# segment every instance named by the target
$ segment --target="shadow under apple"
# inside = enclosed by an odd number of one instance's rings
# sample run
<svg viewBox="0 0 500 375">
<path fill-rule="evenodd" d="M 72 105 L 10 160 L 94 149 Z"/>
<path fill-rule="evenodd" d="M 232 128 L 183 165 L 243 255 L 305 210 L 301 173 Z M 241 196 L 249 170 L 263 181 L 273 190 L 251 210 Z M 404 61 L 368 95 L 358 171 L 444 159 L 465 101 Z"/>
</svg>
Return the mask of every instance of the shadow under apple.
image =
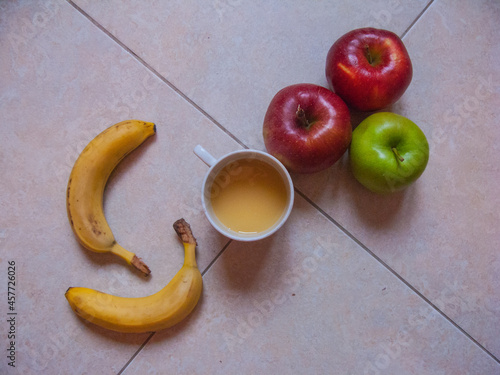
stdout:
<svg viewBox="0 0 500 375">
<path fill-rule="evenodd" d="M 376 113 L 383 112 L 389 112 L 398 113 L 400 106 L 398 106 L 398 101 L 396 103 L 383 108 L 378 110 L 370 111 L 361 111 L 351 107 L 349 107 L 351 118 L 351 123 L 353 131 L 357 128 L 360 123 L 368 117 Z"/>
<path fill-rule="evenodd" d="M 414 211 L 412 207 L 414 200 L 412 197 L 417 186 L 415 184 L 402 190 L 386 194 L 379 194 L 370 191 L 357 181 L 352 173 L 349 163 L 347 163 L 344 176 L 345 182 L 344 189 L 351 202 L 350 206 L 354 208 L 358 218 L 365 224 L 373 228 L 378 229 L 388 228 L 402 221 L 404 215 L 405 221 L 411 216 Z"/>
<path fill-rule="evenodd" d="M 292 178 L 295 185 L 302 195 L 314 203 L 342 225 L 359 220 L 365 225 L 374 228 L 389 228 L 401 219 L 401 215 L 410 216 L 414 210 L 412 208 L 413 196 L 417 187 L 412 185 L 404 190 L 384 195 L 371 192 L 355 179 L 350 166 L 349 150 L 333 166 L 324 171 L 308 175 L 304 174 L 293 174 Z M 334 213 L 338 210 L 343 211 L 345 215 L 356 214 L 356 220 Z"/>
</svg>

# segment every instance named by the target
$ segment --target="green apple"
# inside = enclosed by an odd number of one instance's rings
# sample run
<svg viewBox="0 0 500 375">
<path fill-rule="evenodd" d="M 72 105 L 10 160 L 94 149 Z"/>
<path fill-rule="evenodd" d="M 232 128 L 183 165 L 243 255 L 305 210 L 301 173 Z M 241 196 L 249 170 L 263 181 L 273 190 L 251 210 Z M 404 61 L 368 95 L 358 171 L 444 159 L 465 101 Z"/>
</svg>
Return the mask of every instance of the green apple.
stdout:
<svg viewBox="0 0 500 375">
<path fill-rule="evenodd" d="M 371 115 L 363 120 L 353 132 L 349 152 L 351 168 L 356 179 L 363 185 L 370 190 L 377 193 L 389 193 L 403 189 L 419 178 L 425 169 L 429 158 L 429 147 L 426 137 L 420 128 L 412 121 L 400 115 L 388 112 L 382 112 Z"/>
</svg>

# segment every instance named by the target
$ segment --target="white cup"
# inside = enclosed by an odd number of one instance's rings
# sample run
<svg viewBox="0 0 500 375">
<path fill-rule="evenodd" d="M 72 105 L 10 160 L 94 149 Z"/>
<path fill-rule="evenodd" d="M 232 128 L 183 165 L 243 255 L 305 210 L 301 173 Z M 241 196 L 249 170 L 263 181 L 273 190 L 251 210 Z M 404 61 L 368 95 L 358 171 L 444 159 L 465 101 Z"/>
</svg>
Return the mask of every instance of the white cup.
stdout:
<svg viewBox="0 0 500 375">
<path fill-rule="evenodd" d="M 200 145 L 194 147 L 194 153 L 206 164 L 210 167 L 204 178 L 202 188 L 202 203 L 205 214 L 212 226 L 223 235 L 229 238 L 240 241 L 256 241 L 268 237 L 277 231 L 287 220 L 292 210 L 294 199 L 294 192 L 292 180 L 288 172 L 281 162 L 269 154 L 261 151 L 248 149 L 231 152 L 218 159 L 215 158 Z M 244 232 L 232 230 L 222 223 L 216 215 L 212 206 L 212 197 L 216 194 L 223 194 L 223 191 L 217 185 L 216 178 L 225 167 L 230 168 L 238 162 L 244 160 L 256 159 L 267 164 L 277 171 L 285 187 L 286 195 L 286 202 L 283 211 L 277 220 L 270 226 L 262 231 L 254 232 Z M 237 168 L 234 168 L 234 174 L 237 175 Z M 231 171 L 226 175 L 230 178 Z"/>
</svg>

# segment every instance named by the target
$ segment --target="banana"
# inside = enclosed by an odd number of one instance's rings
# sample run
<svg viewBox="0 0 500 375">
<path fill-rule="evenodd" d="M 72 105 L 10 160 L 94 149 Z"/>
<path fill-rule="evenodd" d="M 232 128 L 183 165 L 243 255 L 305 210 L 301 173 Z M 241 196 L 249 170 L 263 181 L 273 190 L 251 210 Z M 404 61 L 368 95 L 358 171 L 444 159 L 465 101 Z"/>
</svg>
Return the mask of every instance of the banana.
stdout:
<svg viewBox="0 0 500 375">
<path fill-rule="evenodd" d="M 92 251 L 102 253 L 112 253 L 120 257 L 146 275 L 151 274 L 148 266 L 138 257 L 118 244 L 106 220 L 103 210 L 103 195 L 107 181 L 112 171 L 123 158 L 140 145 L 148 138 L 156 133 L 156 126 L 152 123 L 135 120 L 128 120 L 116 124 L 103 131 L 90 142 L 81 153 L 74 165 L 68 181 L 66 201 L 68 218 L 72 229 L 79 242 L 86 248 Z"/>
<path fill-rule="evenodd" d="M 71 287 L 66 291 L 65 296 L 74 312 L 84 319 L 101 327 L 119 332 L 134 333 L 154 332 L 173 326 L 181 321 L 190 314 L 197 304 L 202 292 L 202 276 L 197 267 L 195 254 L 196 242 L 189 225 L 183 218 L 174 222 L 174 228 L 184 245 L 185 256 L 183 266 L 169 283 L 160 291 L 147 297 L 129 298 L 115 296 L 87 288 L 77 287 Z"/>
</svg>

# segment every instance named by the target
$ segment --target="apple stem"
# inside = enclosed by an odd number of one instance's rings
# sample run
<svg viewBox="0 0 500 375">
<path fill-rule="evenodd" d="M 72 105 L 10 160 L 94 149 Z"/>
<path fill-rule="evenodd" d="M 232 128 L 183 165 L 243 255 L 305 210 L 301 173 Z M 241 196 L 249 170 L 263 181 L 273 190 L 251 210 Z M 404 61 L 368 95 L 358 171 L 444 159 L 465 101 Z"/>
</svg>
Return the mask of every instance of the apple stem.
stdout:
<svg viewBox="0 0 500 375">
<path fill-rule="evenodd" d="M 367 43 L 365 46 L 366 55 L 370 65 L 374 64 L 373 63 L 373 59 L 370 52 L 370 49 Z"/>
<path fill-rule="evenodd" d="M 394 146 L 392 149 L 392 150 L 396 156 L 399 161 L 401 162 L 405 161 L 404 160 L 403 156 L 402 158 L 398 151 Z"/>
<path fill-rule="evenodd" d="M 301 107 L 299 103 L 296 113 L 296 116 L 299 121 L 303 127 L 305 127 L 307 131 L 311 126 L 311 125 L 307 119 L 305 113 L 305 112 Z"/>
</svg>

